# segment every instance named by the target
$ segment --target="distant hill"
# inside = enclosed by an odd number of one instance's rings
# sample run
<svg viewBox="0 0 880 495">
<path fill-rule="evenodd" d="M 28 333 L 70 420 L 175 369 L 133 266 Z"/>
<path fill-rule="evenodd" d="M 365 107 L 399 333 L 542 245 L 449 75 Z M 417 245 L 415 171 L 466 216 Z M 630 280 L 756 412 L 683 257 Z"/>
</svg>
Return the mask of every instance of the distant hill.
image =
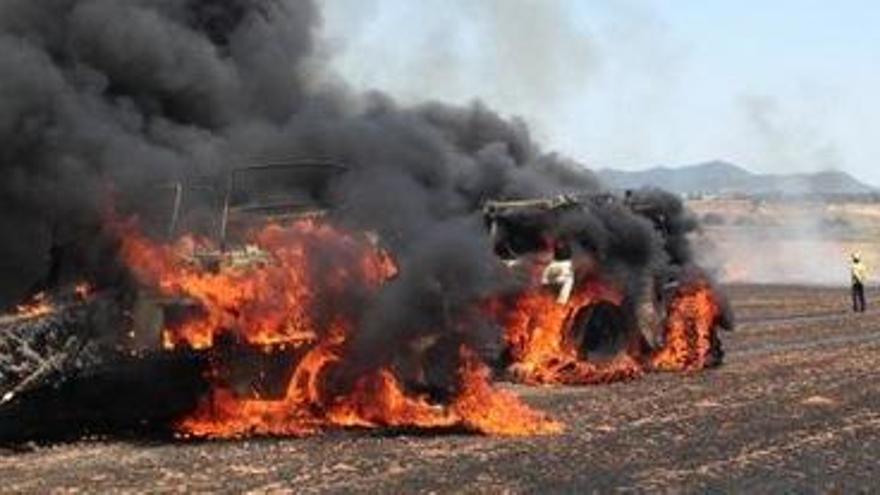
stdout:
<svg viewBox="0 0 880 495">
<path fill-rule="evenodd" d="M 734 194 L 757 195 L 777 194 L 794 195 L 854 195 L 876 193 L 876 189 L 861 182 L 844 172 L 836 171 L 828 171 L 806 174 L 756 174 L 734 164 L 721 161 L 713 161 L 704 163 L 674 168 L 659 167 L 638 171 L 622 171 L 610 169 L 598 170 L 597 175 L 606 185 L 614 189 L 635 189 L 648 186 L 659 187 L 680 194 Z"/>
</svg>

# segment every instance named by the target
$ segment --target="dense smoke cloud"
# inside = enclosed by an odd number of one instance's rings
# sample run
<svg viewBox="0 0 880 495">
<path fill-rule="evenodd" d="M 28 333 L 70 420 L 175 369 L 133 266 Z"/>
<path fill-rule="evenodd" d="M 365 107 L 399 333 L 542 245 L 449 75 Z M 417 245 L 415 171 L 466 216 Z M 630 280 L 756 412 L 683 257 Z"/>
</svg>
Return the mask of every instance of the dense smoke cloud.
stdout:
<svg viewBox="0 0 880 495">
<path fill-rule="evenodd" d="M 323 69 L 315 58 L 315 34 L 321 22 L 316 4 L 303 0 L 45 0 L 6 0 L 0 7 L 0 167 L 3 173 L 0 221 L 5 236 L 0 251 L 4 298 L 20 294 L 48 270 L 44 254 L 53 242 L 95 244 L 94 231 L 82 226 L 97 226 L 109 190 L 128 203 L 153 184 L 196 177 L 219 178 L 233 166 L 269 160 L 316 158 L 344 163 L 351 168 L 334 192 L 344 223 L 378 232 L 400 262 L 401 274 L 368 312 L 360 338 L 365 355 L 389 353 L 387 336 L 472 328 L 458 323 L 469 320 L 472 302 L 510 283 L 497 269 L 479 211 L 484 200 L 561 194 L 568 191 L 601 192 L 592 174 L 578 164 L 542 150 L 523 122 L 503 118 L 480 103 L 460 108 L 432 102 L 405 108 L 381 93 L 353 94 L 341 84 L 316 84 Z M 671 259 L 681 264 L 689 259 L 684 236 L 690 228 L 678 200 L 661 194 L 655 202 L 675 228 L 665 250 L 662 238 L 649 222 L 618 205 L 595 205 L 594 212 L 563 224 L 637 299 L 648 276 Z M 101 256 L 88 249 L 76 267 L 86 272 L 102 266 Z M 460 338 L 481 339 L 470 332 Z"/>
</svg>

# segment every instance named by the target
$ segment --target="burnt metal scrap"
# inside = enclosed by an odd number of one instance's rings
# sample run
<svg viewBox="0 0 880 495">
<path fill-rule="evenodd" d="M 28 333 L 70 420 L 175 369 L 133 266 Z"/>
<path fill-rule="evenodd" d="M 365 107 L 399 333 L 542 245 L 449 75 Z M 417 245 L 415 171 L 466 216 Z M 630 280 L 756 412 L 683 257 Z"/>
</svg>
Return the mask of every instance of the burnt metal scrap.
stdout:
<svg viewBox="0 0 880 495">
<path fill-rule="evenodd" d="M 168 356 L 135 353 L 125 346 L 127 324 L 117 291 L 106 291 L 84 295 L 73 295 L 65 286 L 45 297 L 46 306 L 38 311 L 18 311 L 0 318 L 0 441 L 5 442 L 75 438 L 88 434 L 106 432 L 118 433 L 125 430 L 148 427 L 152 419 L 161 418 L 165 426 L 171 414 L 167 410 L 177 408 L 181 401 L 159 400 L 169 397 L 173 390 L 186 390 L 190 381 L 198 377 L 198 373 L 179 373 L 170 365 Z M 163 374 L 172 382 L 157 381 Z M 191 367 L 194 362 L 186 358 L 186 366 Z"/>
<path fill-rule="evenodd" d="M 0 317 L 0 406 L 13 401 L 18 395 L 79 369 L 92 365 L 97 357 L 94 348 L 97 344 L 90 321 L 90 307 L 84 301 L 62 300 L 47 302 L 44 308 L 29 310 L 25 309 Z"/>
<path fill-rule="evenodd" d="M 159 334 L 153 336 L 149 347 L 138 333 L 147 332 L 154 320 L 136 318 L 131 292 L 122 288 L 108 289 L 83 296 L 69 297 L 66 288 L 57 288 L 54 296 L 46 296 L 48 305 L 33 314 L 19 311 L 0 317 L 0 442 L 72 439 L 91 434 L 119 434 L 127 432 L 171 434 L 170 426 L 176 418 L 195 405 L 195 400 L 206 388 L 202 375 L 207 369 L 207 357 L 193 352 L 161 350 Z"/>
</svg>

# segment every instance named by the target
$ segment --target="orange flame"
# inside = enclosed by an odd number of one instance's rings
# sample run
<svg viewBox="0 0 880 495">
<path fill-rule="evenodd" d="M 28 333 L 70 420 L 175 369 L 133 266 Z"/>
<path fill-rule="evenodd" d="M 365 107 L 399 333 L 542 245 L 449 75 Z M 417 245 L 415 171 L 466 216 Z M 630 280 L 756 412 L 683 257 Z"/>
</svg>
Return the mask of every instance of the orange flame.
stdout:
<svg viewBox="0 0 880 495">
<path fill-rule="evenodd" d="M 35 295 L 28 301 L 22 304 L 16 306 L 16 316 L 22 318 L 36 318 L 50 314 L 56 311 L 56 307 L 51 301 L 45 292 L 40 292 Z"/>
<path fill-rule="evenodd" d="M 574 317 L 581 308 L 600 302 L 620 303 L 621 295 L 608 285 L 594 280 L 579 285 L 568 302 L 559 305 L 554 294 L 540 287 L 526 292 L 513 300 L 513 306 L 502 310 L 501 320 L 505 330 L 505 336 L 513 363 L 510 370 L 516 380 L 529 384 L 586 384 L 605 383 L 638 377 L 642 371 L 638 362 L 630 356 L 622 355 L 610 362 L 599 365 L 581 358 L 570 335 Z"/>
<path fill-rule="evenodd" d="M 704 369 L 709 364 L 716 327 L 720 314 L 720 307 L 712 288 L 703 280 L 680 287 L 677 297 L 671 302 L 664 331 L 664 346 L 650 357 L 650 366 L 657 370 L 668 371 L 693 371 Z"/>
<path fill-rule="evenodd" d="M 462 348 L 462 367 L 459 371 L 462 384 L 462 389 L 452 406 L 453 411 L 460 417 L 465 425 L 482 433 L 511 436 L 517 436 L 556 433 L 563 431 L 563 425 L 528 407 L 512 392 L 495 389 L 490 382 L 490 370 L 471 352 Z"/>
<path fill-rule="evenodd" d="M 301 436 L 312 434 L 329 427 L 359 427 L 363 428 L 394 427 L 436 429 L 462 428 L 485 434 L 516 436 L 558 433 L 562 430 L 562 425 L 529 408 L 514 394 L 494 388 L 489 381 L 490 372 L 469 350 L 462 348 L 462 365 L 459 372 L 461 390 L 449 405 L 432 404 L 426 397 L 408 395 L 394 373 L 385 368 L 360 378 L 350 394 L 334 398 L 324 395 L 320 389 L 320 375 L 325 367 L 337 361 L 336 357 L 327 354 L 327 349 L 319 346 L 314 349 L 298 368 L 285 398 L 277 401 L 243 399 L 228 391 L 220 389 L 202 403 L 198 410 L 179 425 L 184 434 L 198 437 L 231 438 L 249 435 Z"/>
<path fill-rule="evenodd" d="M 649 371 L 691 371 L 708 367 L 720 311 L 716 296 L 707 282 L 701 280 L 682 286 L 670 304 L 668 314 L 663 326 L 664 345 L 647 356 L 641 347 L 629 348 L 608 362 L 594 363 L 581 356 L 572 339 L 574 317 L 580 309 L 601 302 L 619 305 L 623 296 L 608 284 L 593 279 L 581 282 L 567 304 L 558 304 L 553 294 L 541 287 L 536 287 L 517 296 L 512 303 L 492 302 L 490 310 L 503 325 L 512 363 L 509 370 L 515 380 L 528 384 L 561 384 L 576 385 L 607 383 L 637 378 Z"/>
<path fill-rule="evenodd" d="M 517 396 L 492 386 L 488 369 L 466 348 L 461 349 L 457 392 L 447 404 L 434 404 L 426 397 L 410 393 L 390 368 L 377 369 L 360 377 L 348 393 L 333 393 L 327 377 L 336 369 L 346 366 L 347 346 L 358 327 L 359 307 L 363 308 L 387 280 L 395 276 L 398 269 L 390 256 L 363 236 L 349 234 L 319 220 L 301 220 L 289 226 L 270 225 L 250 235 L 249 240 L 269 255 L 257 268 L 231 266 L 212 271 L 184 261 L 197 246 L 204 251 L 211 243 L 187 236 L 173 245 L 157 245 L 141 235 L 133 222 L 114 222 L 122 241 L 121 254 L 137 277 L 166 295 L 190 298 L 198 303 L 199 314 L 164 329 L 166 347 L 183 346 L 209 352 L 216 348 L 220 335 L 231 335 L 236 341 L 262 347 L 269 354 L 278 346 L 308 349 L 293 365 L 291 377 L 281 398 L 241 397 L 219 369 L 212 371 L 212 390 L 196 410 L 176 425 L 183 436 L 227 438 L 249 435 L 307 435 L 332 427 L 387 427 L 460 428 L 487 434 L 514 435 L 554 433 L 562 426 L 523 404 Z"/>
</svg>

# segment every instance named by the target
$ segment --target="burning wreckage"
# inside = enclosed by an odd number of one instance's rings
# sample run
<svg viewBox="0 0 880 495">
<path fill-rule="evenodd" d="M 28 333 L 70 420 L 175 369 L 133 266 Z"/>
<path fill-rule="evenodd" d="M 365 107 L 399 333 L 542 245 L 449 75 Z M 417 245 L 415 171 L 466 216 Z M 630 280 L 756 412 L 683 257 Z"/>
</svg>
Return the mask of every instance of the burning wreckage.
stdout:
<svg viewBox="0 0 880 495">
<path fill-rule="evenodd" d="M 507 368 L 514 379 L 531 384 L 585 384 L 609 382 L 636 377 L 647 371 L 693 371 L 722 364 L 723 352 L 717 329 L 732 328 L 731 317 L 719 293 L 697 267 L 679 264 L 671 229 L 681 227 L 671 225 L 664 209 L 641 197 L 644 193 L 628 191 L 623 199 L 607 194 L 563 195 L 550 199 L 488 202 L 484 210 L 496 253 L 508 267 L 524 274 L 530 288 L 544 287 L 521 292 L 494 302 L 493 308 L 504 328 Z M 625 289 L 608 278 L 609 274 L 589 244 L 590 239 L 566 228 L 590 211 L 625 208 L 650 221 L 663 240 L 670 262 L 643 284 L 646 294 L 627 295 Z"/>
<path fill-rule="evenodd" d="M 565 194 L 548 198 L 486 201 L 482 210 L 486 236 L 508 285 L 476 302 L 468 312 L 499 336 L 484 346 L 432 333 L 378 345 L 396 348 L 393 359 L 379 367 L 368 367 L 349 347 L 360 336 L 362 315 L 401 274 L 393 250 L 378 233 L 349 228 L 327 193 L 346 168 L 333 163 L 305 162 L 234 169 L 223 185 L 174 183 L 162 189 L 171 192 L 170 209 L 153 230 L 143 217 L 123 217 L 111 211 L 105 215 L 102 235 L 112 237 L 121 275 L 98 281 L 62 277 L 71 247 L 53 246 L 51 269 L 42 290 L 0 320 L 0 437 L 7 440 L 121 431 L 172 433 L 181 437 L 227 438 L 248 435 L 307 435 L 330 427 L 460 429 L 488 434 L 519 435 L 557 432 L 562 426 L 492 383 L 497 377 L 527 384 L 592 384 L 631 379 L 652 371 L 693 371 L 721 364 L 723 354 L 717 329 L 730 326 L 724 300 L 705 275 L 681 254 L 681 225 L 654 196 L 657 192 L 628 192 L 625 197 L 597 193 Z M 637 280 L 615 272 L 584 233 L 583 218 L 626 211 L 635 221 L 648 222 L 665 245 L 666 260 Z M 181 226 L 191 217 L 200 217 L 201 229 L 219 233 L 211 237 Z"/>
</svg>

